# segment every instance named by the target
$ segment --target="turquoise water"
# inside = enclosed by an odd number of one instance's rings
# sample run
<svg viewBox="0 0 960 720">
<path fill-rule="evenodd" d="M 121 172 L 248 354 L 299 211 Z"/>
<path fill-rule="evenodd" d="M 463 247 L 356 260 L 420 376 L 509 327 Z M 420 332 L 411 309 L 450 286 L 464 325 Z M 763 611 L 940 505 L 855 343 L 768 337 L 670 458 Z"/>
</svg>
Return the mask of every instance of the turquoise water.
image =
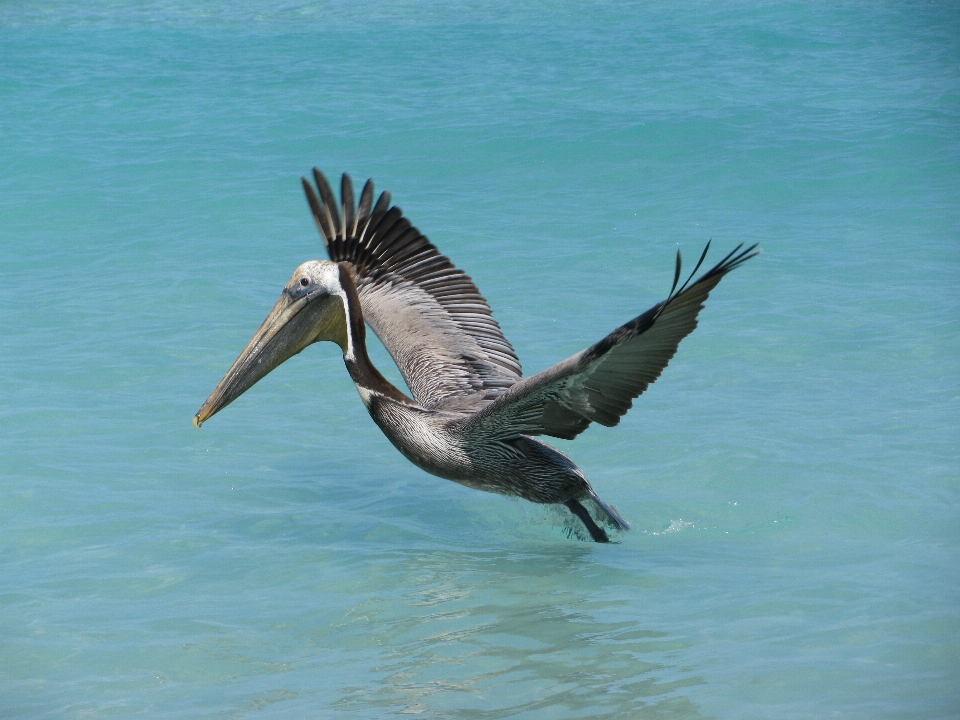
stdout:
<svg viewBox="0 0 960 720">
<path fill-rule="evenodd" d="M 0 16 L 0 717 L 195 717 L 744 718 L 946 718 L 960 715 L 960 15 L 956 3 L 679 4 L 666 12 L 655 5 L 239 2 L 230 7 L 158 1 L 139 3 L 3 2 Z M 665 296 L 678 246 L 691 261 L 712 237 L 716 256 L 740 242 L 760 242 L 765 253 L 723 281 L 667 371 L 616 428 L 593 427 L 574 442 L 557 441 L 634 527 L 617 546 L 567 540 L 556 512 L 429 477 L 403 460 L 368 418 L 333 346 L 315 346 L 276 371 L 198 432 L 189 421 L 264 317 L 297 264 L 324 255 L 298 183 L 313 165 L 388 188 L 416 225 L 478 282 L 530 374 L 578 351 Z"/>
</svg>

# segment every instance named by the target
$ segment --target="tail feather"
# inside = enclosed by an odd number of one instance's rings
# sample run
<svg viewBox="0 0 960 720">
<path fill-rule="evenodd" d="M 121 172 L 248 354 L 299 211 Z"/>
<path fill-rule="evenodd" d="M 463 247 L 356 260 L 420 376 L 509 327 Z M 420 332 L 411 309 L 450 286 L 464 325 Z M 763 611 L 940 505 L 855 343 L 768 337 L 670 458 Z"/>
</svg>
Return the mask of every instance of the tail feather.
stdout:
<svg viewBox="0 0 960 720">
<path fill-rule="evenodd" d="M 595 513 L 600 517 L 596 518 L 615 530 L 623 532 L 629 530 L 630 526 L 620 515 L 614 507 L 606 503 L 599 498 L 592 488 L 589 492 L 589 499 L 602 513 Z"/>
</svg>

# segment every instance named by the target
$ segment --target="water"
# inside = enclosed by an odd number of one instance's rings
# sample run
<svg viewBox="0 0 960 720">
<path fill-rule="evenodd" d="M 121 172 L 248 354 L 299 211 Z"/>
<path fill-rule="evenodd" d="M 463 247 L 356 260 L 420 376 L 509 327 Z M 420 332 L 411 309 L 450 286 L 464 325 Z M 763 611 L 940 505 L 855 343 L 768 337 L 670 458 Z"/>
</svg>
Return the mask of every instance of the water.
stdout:
<svg viewBox="0 0 960 720">
<path fill-rule="evenodd" d="M 231 8 L 156 0 L 142 3 L 5 2 L 0 8 L 0 680 L 2 717 L 444 717 L 661 718 L 956 717 L 960 712 L 960 412 L 960 13 L 954 3 L 877 4 L 569 5 L 237 2 Z M 710 237 L 717 255 L 739 242 L 761 242 L 765 254 L 724 280 L 669 368 L 616 429 L 592 428 L 575 442 L 558 442 L 634 526 L 617 546 L 569 541 L 555 512 L 428 477 L 401 458 L 367 417 L 332 346 L 316 346 L 286 364 L 197 432 L 189 420 L 261 321 L 295 266 L 324 255 L 297 183 L 315 165 L 387 186 L 418 227 L 478 281 L 529 374 L 567 357 L 664 297 L 678 246 L 691 261 Z"/>
</svg>

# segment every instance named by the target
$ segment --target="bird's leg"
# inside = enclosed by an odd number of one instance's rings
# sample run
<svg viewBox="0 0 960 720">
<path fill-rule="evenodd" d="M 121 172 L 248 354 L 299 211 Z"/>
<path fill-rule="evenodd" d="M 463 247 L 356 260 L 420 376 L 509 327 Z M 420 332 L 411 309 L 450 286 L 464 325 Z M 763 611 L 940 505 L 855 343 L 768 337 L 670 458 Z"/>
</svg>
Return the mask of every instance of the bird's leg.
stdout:
<svg viewBox="0 0 960 720">
<path fill-rule="evenodd" d="M 564 503 L 584 524 L 595 542 L 602 543 L 608 543 L 609 539 L 605 531 L 597 525 L 585 507 L 577 499 L 571 499 Z"/>
</svg>

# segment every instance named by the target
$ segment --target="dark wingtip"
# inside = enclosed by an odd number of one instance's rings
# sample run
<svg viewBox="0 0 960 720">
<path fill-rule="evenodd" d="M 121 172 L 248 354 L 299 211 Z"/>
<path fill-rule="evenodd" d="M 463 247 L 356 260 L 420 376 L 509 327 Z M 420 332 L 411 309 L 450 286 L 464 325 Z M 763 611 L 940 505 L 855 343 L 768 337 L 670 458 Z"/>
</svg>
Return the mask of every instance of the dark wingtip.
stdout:
<svg viewBox="0 0 960 720">
<path fill-rule="evenodd" d="M 329 246 L 330 239 L 327 234 L 327 229 L 322 219 L 323 213 L 319 199 L 312 185 L 305 177 L 301 177 L 302 185 L 316 225 L 323 241 L 326 246 Z"/>
<path fill-rule="evenodd" d="M 362 190 L 358 207 L 358 226 L 370 217 L 373 202 L 374 184 L 372 179 L 368 179 L 365 184 Z"/>
<path fill-rule="evenodd" d="M 735 248 L 716 265 L 702 275 L 691 285 L 691 281 L 701 266 L 705 259 L 712 242 L 712 238 L 706 245 L 696 266 L 684 283 L 677 290 L 677 285 L 680 272 L 680 253 L 678 249 L 677 262 L 673 284 L 667 299 L 660 305 L 655 317 L 659 317 L 674 300 L 686 291 L 695 287 L 701 283 L 716 278 L 718 283 L 720 278 L 741 265 L 748 260 L 761 254 L 756 243 L 745 249 L 741 250 L 743 243 L 738 244 Z"/>
<path fill-rule="evenodd" d="M 341 178 L 341 198 L 342 220 L 341 233 L 344 238 L 351 236 L 355 233 L 356 227 L 356 213 L 352 180 L 349 174 L 344 172 Z"/>
<path fill-rule="evenodd" d="M 760 255 L 761 251 L 756 243 L 743 250 L 743 243 L 740 243 L 712 268 L 699 277 L 691 286 L 692 287 L 706 280 L 727 274 L 752 258 Z M 668 301 L 679 295 L 686 290 L 688 285 L 705 258 L 711 242 L 708 242 L 699 263 L 691 275 L 676 294 L 671 296 Z"/>
<path fill-rule="evenodd" d="M 374 216 L 385 214 L 390 206 L 392 196 L 389 190 L 385 190 L 380 195 L 373 209 L 372 214 Z"/>
<path fill-rule="evenodd" d="M 675 273 L 671 289 L 668 294 L 668 298 L 673 296 L 675 290 L 677 286 L 681 272 L 682 262 L 681 252 L 678 247 L 676 258 L 675 269 Z"/>
<path fill-rule="evenodd" d="M 323 202 L 325 218 L 330 232 L 329 238 L 332 240 L 336 238 L 341 224 L 336 200 L 328 182 L 324 175 L 316 166 L 313 170 L 314 179 L 321 198 Z"/>
<path fill-rule="evenodd" d="M 712 240 L 711 238 L 706 245 L 696 265 L 690 274 L 687 279 L 676 293 L 677 296 L 684 291 L 698 271 L 706 257 L 710 247 Z"/>
<path fill-rule="evenodd" d="M 744 244 L 741 243 L 730 253 L 714 268 L 707 275 L 717 272 L 727 273 L 738 267 L 750 259 L 761 254 L 762 250 L 758 249 L 758 242 L 740 251 Z"/>
</svg>

